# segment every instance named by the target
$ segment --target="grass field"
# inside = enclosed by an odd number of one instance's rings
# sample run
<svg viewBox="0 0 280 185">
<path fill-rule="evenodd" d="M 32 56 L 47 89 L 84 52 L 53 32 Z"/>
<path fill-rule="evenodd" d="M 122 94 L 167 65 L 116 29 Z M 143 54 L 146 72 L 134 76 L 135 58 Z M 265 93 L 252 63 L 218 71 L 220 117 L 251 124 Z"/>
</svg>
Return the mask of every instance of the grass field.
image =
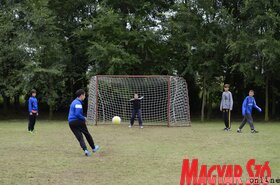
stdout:
<svg viewBox="0 0 280 185">
<path fill-rule="evenodd" d="M 89 157 L 85 157 L 78 143 L 71 132 L 66 122 L 57 122 L 39 121 L 36 126 L 37 133 L 33 135 L 26 131 L 26 121 L 20 121 L 0 122 L 0 184 L 41 185 L 130 185 L 177 185 L 180 181 L 182 161 L 185 157 L 199 159 L 199 165 L 203 163 L 208 165 L 219 164 L 242 164 L 244 173 L 247 161 L 252 158 L 256 159 L 258 164 L 262 164 L 266 161 L 270 161 L 270 167 L 274 178 L 280 177 L 280 160 L 279 156 L 280 150 L 280 123 L 254 123 L 260 133 L 256 134 L 249 133 L 249 125 L 245 126 L 242 134 L 236 134 L 237 123 L 233 123 L 233 132 L 222 132 L 223 123 L 193 123 L 191 127 L 177 128 L 157 127 L 146 127 L 142 130 L 137 127 L 130 129 L 125 125 L 88 126 L 96 142 L 101 146 L 101 151 Z"/>
</svg>

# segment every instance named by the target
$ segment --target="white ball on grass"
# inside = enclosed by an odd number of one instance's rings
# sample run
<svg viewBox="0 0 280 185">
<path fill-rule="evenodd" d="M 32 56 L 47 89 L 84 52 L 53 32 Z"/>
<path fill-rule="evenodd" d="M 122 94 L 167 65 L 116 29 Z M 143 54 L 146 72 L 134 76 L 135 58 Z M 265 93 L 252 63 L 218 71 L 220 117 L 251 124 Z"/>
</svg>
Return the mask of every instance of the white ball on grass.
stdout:
<svg viewBox="0 0 280 185">
<path fill-rule="evenodd" d="M 112 119 L 112 123 L 115 124 L 120 124 L 121 122 L 121 118 L 118 116 L 114 116 Z"/>
</svg>

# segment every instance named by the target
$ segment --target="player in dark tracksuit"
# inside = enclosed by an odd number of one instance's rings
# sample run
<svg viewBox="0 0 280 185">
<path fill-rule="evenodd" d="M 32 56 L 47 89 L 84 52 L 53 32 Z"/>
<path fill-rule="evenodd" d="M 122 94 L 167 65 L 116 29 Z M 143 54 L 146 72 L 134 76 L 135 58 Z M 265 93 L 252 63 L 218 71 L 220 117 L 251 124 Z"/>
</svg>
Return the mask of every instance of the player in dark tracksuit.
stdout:
<svg viewBox="0 0 280 185">
<path fill-rule="evenodd" d="M 137 115 L 139 123 L 139 125 L 141 129 L 143 128 L 143 124 L 141 112 L 141 100 L 145 97 L 138 98 L 138 94 L 134 94 L 134 98 L 130 100 L 132 104 L 132 114 L 129 127 L 130 129 L 133 126 L 136 115 Z"/>
<path fill-rule="evenodd" d="M 83 102 L 82 102 L 85 98 L 85 91 L 81 89 L 76 92 L 76 94 L 77 98 L 71 103 L 70 108 L 68 119 L 70 128 L 78 141 L 79 141 L 80 145 L 84 152 L 86 156 L 90 156 L 90 153 L 87 149 L 87 147 L 84 141 L 83 135 L 85 136 L 88 142 L 91 147 L 93 152 L 97 152 L 99 150 L 99 146 L 94 144 L 94 142 L 91 135 L 88 130 L 86 124 L 86 117 L 84 117 L 83 112 Z"/>
<path fill-rule="evenodd" d="M 28 126 L 28 130 L 31 134 L 32 133 L 34 132 L 34 128 L 36 121 L 36 119 L 38 115 L 38 102 L 36 96 L 37 93 L 35 89 L 31 90 L 31 96 L 28 101 L 29 120 Z"/>
<path fill-rule="evenodd" d="M 250 126 L 252 134 L 253 133 L 257 133 L 259 132 L 255 130 L 253 123 L 252 113 L 252 109 L 255 108 L 260 112 L 262 112 L 262 110 L 261 108 L 257 106 L 256 102 L 253 96 L 254 96 L 254 91 L 252 90 L 249 91 L 249 96 L 246 97 L 243 102 L 242 109 L 242 114 L 244 117 L 242 122 L 237 131 L 239 133 L 241 133 L 242 128 L 245 126 L 246 122 L 248 122 Z"/>
</svg>

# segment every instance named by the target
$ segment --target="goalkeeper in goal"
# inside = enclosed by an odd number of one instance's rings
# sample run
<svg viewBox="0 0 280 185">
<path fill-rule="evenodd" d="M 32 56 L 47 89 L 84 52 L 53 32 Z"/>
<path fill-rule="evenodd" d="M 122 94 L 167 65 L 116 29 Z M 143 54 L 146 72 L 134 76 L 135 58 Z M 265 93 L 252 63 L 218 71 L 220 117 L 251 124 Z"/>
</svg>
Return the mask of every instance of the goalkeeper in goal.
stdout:
<svg viewBox="0 0 280 185">
<path fill-rule="evenodd" d="M 139 94 L 134 94 L 134 98 L 130 99 L 130 101 L 132 104 L 132 114 L 129 127 L 130 129 L 133 126 L 136 115 L 137 115 L 139 123 L 140 128 L 143 129 L 143 124 L 141 112 L 141 100 L 145 97 L 143 96 L 139 98 L 138 95 Z"/>
</svg>

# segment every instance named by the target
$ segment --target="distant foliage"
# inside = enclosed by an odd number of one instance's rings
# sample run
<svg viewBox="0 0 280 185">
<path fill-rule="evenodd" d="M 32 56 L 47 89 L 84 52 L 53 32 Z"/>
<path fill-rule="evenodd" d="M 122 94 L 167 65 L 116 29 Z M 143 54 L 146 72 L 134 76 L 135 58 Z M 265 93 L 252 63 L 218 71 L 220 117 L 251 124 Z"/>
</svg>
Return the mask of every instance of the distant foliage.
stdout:
<svg viewBox="0 0 280 185">
<path fill-rule="evenodd" d="M 247 93 L 248 89 L 256 89 L 256 98 L 265 111 L 265 121 L 272 117 L 276 119 L 280 112 L 279 93 L 280 71 L 280 10 L 280 2 L 263 0 L 256 1 L 248 0 L 215 0 L 195 1 L 191 0 L 179 1 L 149 1 L 123 0 L 119 1 L 107 0 L 98 1 L 80 0 L 62 0 L 58 1 L 42 0 L 5 0 L 0 2 L 0 93 L 2 97 L 4 110 L 8 110 L 12 103 L 18 104 L 20 96 L 25 95 L 33 88 L 37 88 L 40 102 L 48 106 L 51 118 L 54 111 L 66 109 L 68 104 L 74 97 L 75 90 L 82 88 L 86 89 L 88 85 L 88 80 L 90 76 L 101 74 L 144 74 L 177 75 L 185 77 L 189 85 L 192 114 L 200 113 L 202 120 L 209 119 L 217 114 L 223 83 L 230 83 L 235 101 L 234 110 L 238 116 L 242 100 Z"/>
</svg>

